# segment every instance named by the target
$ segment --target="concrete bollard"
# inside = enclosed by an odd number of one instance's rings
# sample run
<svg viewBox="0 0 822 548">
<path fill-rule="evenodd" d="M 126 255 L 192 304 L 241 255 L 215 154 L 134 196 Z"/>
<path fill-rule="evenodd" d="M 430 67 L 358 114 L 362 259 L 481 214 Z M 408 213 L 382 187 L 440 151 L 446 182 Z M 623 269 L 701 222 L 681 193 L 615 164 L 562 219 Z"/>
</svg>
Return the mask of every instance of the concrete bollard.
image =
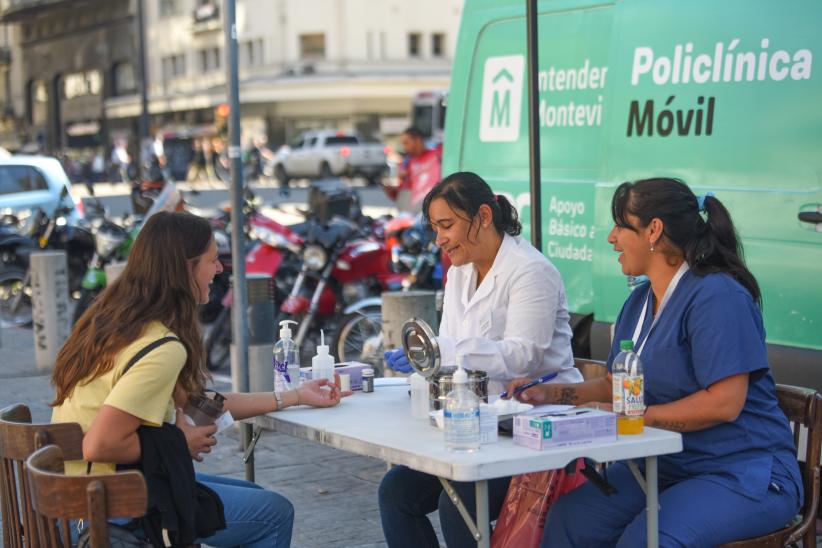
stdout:
<svg viewBox="0 0 822 548">
<path fill-rule="evenodd" d="M 68 337 L 70 330 L 68 275 L 66 253 L 62 251 L 33 252 L 30 261 L 30 274 L 32 293 L 32 314 L 36 369 L 41 372 L 53 369 L 58 351 Z"/>
<path fill-rule="evenodd" d="M 273 360 L 273 350 L 275 333 L 274 312 L 274 289 L 272 277 L 266 274 L 247 274 L 246 281 L 248 304 L 248 369 L 249 392 L 272 392 L 274 387 Z M 260 433 L 260 426 L 256 427 L 252 436 L 252 424 L 245 422 L 240 426 L 244 431 L 242 438 L 243 442 L 241 449 L 247 454 L 245 480 L 253 482 L 255 474 L 253 448 Z M 232 372 L 232 383 L 236 392 L 239 384 L 235 345 L 231 344 Z M 249 440 L 251 447 L 246 447 L 245 440 Z"/>
<path fill-rule="evenodd" d="M 432 291 L 413 290 L 415 291 L 388 292 L 382 293 L 382 332 L 384 349 L 389 350 L 402 347 L 401 334 L 402 327 L 409 319 L 418 318 L 427 322 L 436 333 L 438 329 L 438 319 L 436 305 L 436 292 Z"/>
<path fill-rule="evenodd" d="M 104 269 L 106 277 L 106 282 L 108 286 L 118 278 L 125 268 L 127 262 L 123 261 L 124 262 L 118 262 L 112 263 L 105 265 Z"/>
</svg>

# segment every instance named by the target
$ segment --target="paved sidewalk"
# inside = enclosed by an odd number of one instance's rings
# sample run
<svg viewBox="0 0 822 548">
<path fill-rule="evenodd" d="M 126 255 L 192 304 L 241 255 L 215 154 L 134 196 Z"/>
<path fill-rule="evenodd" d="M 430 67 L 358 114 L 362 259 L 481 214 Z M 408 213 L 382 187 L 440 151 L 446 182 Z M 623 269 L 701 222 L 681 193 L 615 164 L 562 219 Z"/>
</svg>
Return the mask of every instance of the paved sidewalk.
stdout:
<svg viewBox="0 0 822 548">
<path fill-rule="evenodd" d="M 377 488 L 386 468 L 385 462 L 354 455 L 274 432 L 264 432 L 255 450 L 257 483 L 285 495 L 294 505 L 296 511 L 292 546 L 300 548 L 327 547 L 385 547 L 377 504 Z M 31 407 L 35 421 L 48 421 L 51 413 L 48 403 L 53 395 L 49 373 L 36 371 L 34 365 L 33 337 L 29 329 L 3 327 L 0 333 L 0 408 L 19 401 Z M 198 471 L 244 478 L 244 468 L 237 430 L 233 428 L 219 436 L 215 450 L 196 466 Z M 438 532 L 439 524 L 435 512 L 431 517 Z M 220 384 L 217 389 L 227 389 L 228 385 Z"/>
</svg>

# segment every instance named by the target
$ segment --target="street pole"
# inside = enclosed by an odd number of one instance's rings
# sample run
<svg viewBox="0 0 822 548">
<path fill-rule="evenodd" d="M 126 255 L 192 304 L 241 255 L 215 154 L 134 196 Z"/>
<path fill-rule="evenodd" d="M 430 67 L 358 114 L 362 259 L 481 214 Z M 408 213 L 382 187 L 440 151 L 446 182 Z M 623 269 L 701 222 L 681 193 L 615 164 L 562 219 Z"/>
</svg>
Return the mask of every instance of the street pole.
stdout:
<svg viewBox="0 0 822 548">
<path fill-rule="evenodd" d="M 542 252 L 541 194 L 540 139 L 539 117 L 538 60 L 538 21 L 537 0 L 526 0 L 528 79 L 528 94 L 529 108 L 528 112 L 529 128 L 530 185 L 531 209 L 531 236 L 532 244 Z"/>
<path fill-rule="evenodd" d="M 139 145 L 141 152 L 144 140 L 148 138 L 149 125 L 148 114 L 148 88 L 146 62 L 145 37 L 144 0 L 136 0 L 138 67 L 138 78 L 141 107 L 140 116 L 138 120 Z"/>
<path fill-rule="evenodd" d="M 223 3 L 225 7 L 224 22 L 228 92 L 229 114 L 228 120 L 229 138 L 228 154 L 230 162 L 231 182 L 231 221 L 233 282 L 232 335 L 236 350 L 233 354 L 232 364 L 232 378 L 236 380 L 235 390 L 242 392 L 249 392 L 249 366 L 247 305 L 248 299 L 246 285 L 243 198 L 243 176 L 240 149 L 240 113 L 236 13 L 235 0 L 227 0 Z M 248 449 L 252 436 L 252 426 L 249 422 L 241 425 L 243 450 Z M 249 481 L 254 478 L 253 461 L 246 464 L 246 477 Z"/>
</svg>

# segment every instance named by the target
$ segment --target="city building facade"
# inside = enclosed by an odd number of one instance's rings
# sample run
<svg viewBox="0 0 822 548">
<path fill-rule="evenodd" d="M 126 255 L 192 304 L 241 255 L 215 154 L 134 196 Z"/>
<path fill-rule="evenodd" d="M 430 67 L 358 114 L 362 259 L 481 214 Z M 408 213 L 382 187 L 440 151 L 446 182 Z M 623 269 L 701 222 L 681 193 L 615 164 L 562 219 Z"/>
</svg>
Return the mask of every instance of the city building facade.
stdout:
<svg viewBox="0 0 822 548">
<path fill-rule="evenodd" d="M 245 137 L 266 136 L 273 147 L 286 142 L 303 130 L 329 127 L 381 138 L 398 134 L 408 122 L 412 97 L 421 90 L 447 88 L 463 0 L 418 0 L 412 3 L 399 0 L 236 0 L 236 12 L 242 129 Z M 4 0 L 0 14 L 13 46 L 20 49 L 19 60 L 13 54 L 6 67 L 0 44 L 0 79 L 8 71 L 10 95 L 3 104 L 15 111 L 18 136 L 27 141 L 39 141 L 48 149 L 109 144 L 117 138 L 135 139 L 142 106 L 137 77 L 139 73 L 136 0 Z M 223 1 L 215 0 L 142 0 L 144 8 L 147 94 L 150 128 L 174 141 L 219 132 L 227 98 Z"/>
</svg>

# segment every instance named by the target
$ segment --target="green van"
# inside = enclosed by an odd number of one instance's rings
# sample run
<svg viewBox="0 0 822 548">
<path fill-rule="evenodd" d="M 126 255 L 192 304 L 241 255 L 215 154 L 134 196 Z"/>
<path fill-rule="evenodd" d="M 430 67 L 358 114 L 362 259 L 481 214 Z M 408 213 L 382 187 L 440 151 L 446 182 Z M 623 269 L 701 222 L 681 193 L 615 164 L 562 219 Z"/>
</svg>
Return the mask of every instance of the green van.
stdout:
<svg viewBox="0 0 822 548">
<path fill-rule="evenodd" d="M 762 287 L 769 350 L 777 381 L 822 389 L 822 67 L 813 67 L 822 57 L 822 3 L 817 0 L 689 0 L 625 0 L 619 1 L 547 0 L 538 3 L 539 108 L 542 194 L 542 250 L 562 272 L 575 322 L 576 350 L 604 360 L 610 344 L 611 327 L 629 290 L 605 235 L 611 230 L 610 201 L 615 187 L 623 181 L 655 176 L 679 177 L 689 183 L 697 194 L 712 191 L 730 209 L 744 243 L 747 261 Z M 443 173 L 465 170 L 477 171 L 499 192 L 512 198 L 523 218 L 526 238 L 530 236 L 529 158 L 525 0 L 466 0 L 453 68 L 444 141 Z"/>
</svg>

